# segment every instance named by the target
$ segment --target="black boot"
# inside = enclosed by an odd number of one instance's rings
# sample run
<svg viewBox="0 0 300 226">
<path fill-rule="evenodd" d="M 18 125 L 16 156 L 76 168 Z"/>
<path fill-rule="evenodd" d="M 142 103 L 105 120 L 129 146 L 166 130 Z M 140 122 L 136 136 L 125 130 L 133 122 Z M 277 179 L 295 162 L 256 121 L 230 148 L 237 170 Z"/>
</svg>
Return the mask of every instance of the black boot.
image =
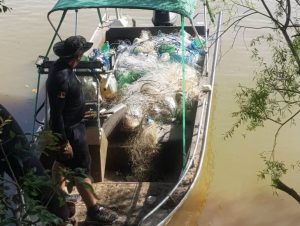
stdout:
<svg viewBox="0 0 300 226">
<path fill-rule="evenodd" d="M 98 204 L 95 205 L 95 206 L 88 208 L 87 213 L 87 221 L 92 221 L 97 222 L 103 224 L 110 225 L 114 223 L 114 222 L 118 217 L 117 213 L 114 211 L 102 206 Z"/>
</svg>

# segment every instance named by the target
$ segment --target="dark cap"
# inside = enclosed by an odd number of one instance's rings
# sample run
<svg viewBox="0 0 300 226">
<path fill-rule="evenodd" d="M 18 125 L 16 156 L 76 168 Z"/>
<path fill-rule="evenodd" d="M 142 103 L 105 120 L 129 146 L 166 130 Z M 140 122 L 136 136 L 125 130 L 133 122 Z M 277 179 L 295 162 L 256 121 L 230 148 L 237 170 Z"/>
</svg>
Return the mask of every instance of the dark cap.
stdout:
<svg viewBox="0 0 300 226">
<path fill-rule="evenodd" d="M 72 36 L 68 38 L 64 41 L 59 42 L 54 45 L 53 50 L 56 55 L 62 58 L 73 57 L 82 54 L 92 47 L 93 43 L 89 42 L 87 42 L 85 38 L 79 35 L 77 36 Z"/>
</svg>

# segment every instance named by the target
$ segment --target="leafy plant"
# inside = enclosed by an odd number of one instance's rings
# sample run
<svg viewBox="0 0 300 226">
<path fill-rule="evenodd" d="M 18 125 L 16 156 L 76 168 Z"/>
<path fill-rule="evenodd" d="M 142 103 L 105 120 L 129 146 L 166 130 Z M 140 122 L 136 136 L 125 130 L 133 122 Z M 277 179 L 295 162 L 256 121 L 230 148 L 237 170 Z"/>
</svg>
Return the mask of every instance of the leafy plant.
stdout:
<svg viewBox="0 0 300 226">
<path fill-rule="evenodd" d="M 259 177 L 264 179 L 267 175 L 271 178 L 272 186 L 287 193 L 300 202 L 300 197 L 294 190 L 290 188 L 281 181 L 282 176 L 288 172 L 288 168 L 283 162 L 276 159 L 275 154 L 277 146 L 277 139 L 282 128 L 287 125 L 294 125 L 296 117 L 300 112 L 300 28 L 297 14 L 300 10 L 300 1 L 296 0 L 264 1 L 266 0 L 254 1 L 249 0 L 243 1 L 226 0 L 221 2 L 231 2 L 236 8 L 237 15 L 233 17 L 229 27 L 224 30 L 226 31 L 232 26 L 238 34 L 241 30 L 252 29 L 264 29 L 266 34 L 256 38 L 251 42 L 252 58 L 259 64 L 259 69 L 255 73 L 255 85 L 252 87 L 247 87 L 240 85 L 239 90 L 236 95 L 236 101 L 240 109 L 231 115 L 238 120 L 226 134 L 225 138 L 232 136 L 236 129 L 245 124 L 247 130 L 252 131 L 259 127 L 263 127 L 266 122 L 272 122 L 278 126 L 275 132 L 273 146 L 268 157 L 262 156 L 266 168 L 259 172 Z M 268 25 L 264 26 L 260 25 L 249 27 L 242 23 L 244 19 L 254 15 L 258 15 L 269 21 Z M 271 52 L 271 60 L 265 59 L 260 51 L 260 47 L 262 44 L 267 46 Z"/>
<path fill-rule="evenodd" d="M 11 8 L 6 5 L 4 0 L 0 0 L 0 13 L 4 13 L 13 10 Z"/>
<path fill-rule="evenodd" d="M 27 226 L 37 225 L 41 223 L 46 225 L 51 224 L 57 225 L 57 224 L 61 223 L 61 219 L 48 211 L 46 205 L 42 203 L 40 197 L 44 188 L 53 188 L 52 190 L 54 195 L 55 190 L 49 179 L 42 176 L 38 176 L 34 174 L 34 169 L 33 169 L 20 178 L 17 177 L 9 159 L 13 158 L 18 161 L 21 168 L 23 168 L 21 157 L 22 157 L 21 153 L 28 151 L 27 147 L 23 146 L 21 137 L 20 140 L 18 135 L 11 131 L 9 131 L 9 135 L 7 139 L 0 139 L 0 153 L 2 166 L 6 165 L 6 172 L 12 177 L 9 181 L 4 175 L 0 176 L 0 186 L 1 190 L 0 195 L 0 212 L 1 226 L 12 224 L 17 225 Z M 3 132 L 6 126 L 13 122 L 10 118 L 6 119 L 0 116 L 0 135 L 6 135 Z M 15 145 L 14 150 L 10 152 L 6 152 L 3 145 L 4 145 L 13 140 L 19 141 Z M 13 191 L 15 187 L 15 193 Z M 5 137 L 7 136 L 0 136 Z"/>
<path fill-rule="evenodd" d="M 272 186 L 276 187 L 276 181 L 278 181 L 283 175 L 287 173 L 288 169 L 285 164 L 284 162 L 275 161 L 271 160 L 268 160 L 267 157 L 261 154 L 261 158 L 262 158 L 265 164 L 266 168 L 259 172 L 258 177 L 262 179 L 264 179 L 268 176 L 271 176 Z"/>
</svg>

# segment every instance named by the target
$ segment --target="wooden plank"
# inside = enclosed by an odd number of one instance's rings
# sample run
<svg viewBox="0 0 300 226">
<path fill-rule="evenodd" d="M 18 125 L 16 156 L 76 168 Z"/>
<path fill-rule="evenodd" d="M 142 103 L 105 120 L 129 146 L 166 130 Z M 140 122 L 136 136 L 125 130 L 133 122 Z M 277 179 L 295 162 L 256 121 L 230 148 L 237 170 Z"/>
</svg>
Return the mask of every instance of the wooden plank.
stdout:
<svg viewBox="0 0 300 226">
<path fill-rule="evenodd" d="M 106 163 L 107 151 L 108 145 L 108 141 L 105 133 L 103 129 L 101 129 L 100 134 L 100 165 L 101 177 L 101 181 L 104 181 L 105 169 Z"/>
<path fill-rule="evenodd" d="M 94 181 L 95 182 L 99 182 L 104 181 L 105 174 L 105 170 L 107 153 L 108 141 L 103 129 L 100 129 L 100 132 L 97 127 L 93 127 L 88 129 L 89 133 L 88 132 L 89 137 L 88 141 L 90 154 L 91 156 L 91 176 L 93 177 Z"/>
<path fill-rule="evenodd" d="M 118 124 L 122 118 L 125 114 L 127 109 L 126 105 L 122 104 L 118 104 L 118 105 L 111 109 L 107 112 L 104 112 L 104 114 L 107 114 L 108 118 L 104 121 L 103 126 L 102 126 L 105 133 L 108 138 L 109 136 L 114 129 Z"/>
</svg>

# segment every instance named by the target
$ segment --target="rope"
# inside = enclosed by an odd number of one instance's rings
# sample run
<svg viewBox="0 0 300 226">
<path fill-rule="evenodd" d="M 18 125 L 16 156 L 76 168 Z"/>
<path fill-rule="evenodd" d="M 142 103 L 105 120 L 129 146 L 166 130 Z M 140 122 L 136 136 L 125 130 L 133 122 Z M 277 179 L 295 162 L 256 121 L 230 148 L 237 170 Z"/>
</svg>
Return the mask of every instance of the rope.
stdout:
<svg viewBox="0 0 300 226">
<path fill-rule="evenodd" d="M 186 163 L 186 116 L 186 105 L 185 86 L 185 72 L 184 74 L 185 66 L 185 54 L 184 37 L 185 33 L 184 28 L 184 17 L 185 16 L 181 15 L 181 52 L 182 52 L 181 56 L 181 60 L 182 78 L 182 171 L 184 171 Z"/>
</svg>

